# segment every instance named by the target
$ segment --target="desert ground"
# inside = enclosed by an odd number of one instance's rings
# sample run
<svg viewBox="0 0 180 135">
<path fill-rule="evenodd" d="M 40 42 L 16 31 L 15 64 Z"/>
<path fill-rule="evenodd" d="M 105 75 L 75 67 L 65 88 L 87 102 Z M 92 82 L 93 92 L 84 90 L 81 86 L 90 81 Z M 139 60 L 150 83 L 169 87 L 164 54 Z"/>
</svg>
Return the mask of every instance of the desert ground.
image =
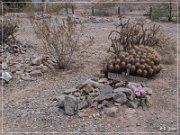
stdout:
<svg viewBox="0 0 180 135">
<path fill-rule="evenodd" d="M 13 132 L 13 134 L 9 133 L 5 133 L 2 135 L 26 135 L 22 132 L 36 132 L 40 135 L 71 135 L 69 134 L 78 135 L 80 134 L 85 135 L 95 135 L 106 134 L 113 135 L 134 134 L 138 135 L 142 133 L 150 134 L 154 135 L 161 134 L 177 135 L 178 126 L 177 125 L 178 121 L 177 120 L 177 100 L 178 96 L 177 81 L 178 76 L 177 67 L 178 59 L 175 60 L 174 64 L 165 65 L 162 71 L 155 78 L 148 80 L 146 85 L 153 89 L 152 101 L 153 99 L 153 106 L 144 110 L 140 107 L 136 109 L 129 108 L 125 105 L 121 106 L 118 114 L 114 117 L 103 116 L 102 118 L 95 118 L 91 116 L 98 111 L 90 108 L 84 110 L 87 115 L 89 116 L 80 118 L 77 115 L 73 116 L 68 116 L 64 114 L 63 110 L 56 107 L 53 98 L 62 95 L 63 91 L 79 84 L 90 78 L 94 79 L 98 78 L 97 73 L 102 68 L 102 64 L 107 55 L 107 50 L 110 44 L 110 42 L 107 37 L 112 29 L 114 29 L 114 23 L 118 23 L 118 17 L 112 16 L 113 22 L 103 23 L 96 23 L 88 22 L 84 24 L 84 29 L 85 33 L 94 37 L 94 44 L 81 51 L 79 55 L 80 59 L 75 60 L 72 67 L 67 70 L 61 70 L 54 72 L 50 72 L 43 74 L 43 76 L 38 77 L 36 81 L 23 81 L 17 78 L 13 78 L 8 85 L 3 85 L 3 94 L 1 100 L 2 106 L 1 110 L 3 122 L 2 128 L 4 132 Z M 14 60 L 20 62 L 28 59 L 32 57 L 36 57 L 43 54 L 43 47 L 40 41 L 35 35 L 31 24 L 28 19 L 19 15 L 20 25 L 17 38 L 23 43 L 29 43 L 30 47 L 25 54 L 21 54 L 17 56 L 12 56 Z M 159 24 L 164 32 L 176 41 L 177 39 L 177 24 L 172 22 L 158 22 L 148 21 L 145 25 Z M 132 18 L 135 16 L 126 16 L 126 18 Z M 34 135 L 36 133 L 30 133 L 30 135 Z M 162 133 L 164 132 L 171 132 L 169 133 Z M 57 16 L 60 18 L 63 16 Z"/>
</svg>

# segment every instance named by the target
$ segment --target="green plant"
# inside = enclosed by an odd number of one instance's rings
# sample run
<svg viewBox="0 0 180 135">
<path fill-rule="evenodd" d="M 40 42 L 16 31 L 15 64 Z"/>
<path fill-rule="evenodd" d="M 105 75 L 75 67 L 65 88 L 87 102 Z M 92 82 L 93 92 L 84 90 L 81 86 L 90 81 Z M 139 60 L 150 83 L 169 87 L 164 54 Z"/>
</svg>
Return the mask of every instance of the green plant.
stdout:
<svg viewBox="0 0 180 135">
<path fill-rule="evenodd" d="M 4 1 L 5 3 L 4 4 L 10 8 L 22 8 L 27 4 L 25 3 L 31 1 L 29 0 L 6 0 Z"/>
<path fill-rule="evenodd" d="M 45 53 L 46 53 L 51 56 L 57 61 L 58 65 L 59 68 L 62 69 L 67 68 L 69 64 L 70 64 L 72 60 L 72 57 L 76 51 L 77 53 L 84 44 L 80 42 L 80 40 L 82 36 L 81 32 L 79 31 L 75 25 L 74 25 L 71 17 L 66 18 L 68 19 L 62 21 L 62 23 L 61 24 L 57 18 L 53 19 L 41 20 L 37 21 L 32 21 L 33 23 L 34 28 L 35 32 L 37 35 L 41 40 L 43 44 L 45 49 Z"/>
<path fill-rule="evenodd" d="M 167 3 L 160 3 L 162 4 L 158 4 L 152 7 L 152 11 L 150 15 L 150 19 L 155 20 L 159 20 L 161 16 L 162 17 L 169 17 L 170 6 L 169 8 L 170 5 Z"/>
<path fill-rule="evenodd" d="M 51 3 L 47 5 L 46 13 L 47 12 L 48 13 L 54 13 L 58 15 L 61 10 L 62 12 L 63 7 L 62 4 L 60 4 L 56 3 L 56 4 Z"/>
</svg>

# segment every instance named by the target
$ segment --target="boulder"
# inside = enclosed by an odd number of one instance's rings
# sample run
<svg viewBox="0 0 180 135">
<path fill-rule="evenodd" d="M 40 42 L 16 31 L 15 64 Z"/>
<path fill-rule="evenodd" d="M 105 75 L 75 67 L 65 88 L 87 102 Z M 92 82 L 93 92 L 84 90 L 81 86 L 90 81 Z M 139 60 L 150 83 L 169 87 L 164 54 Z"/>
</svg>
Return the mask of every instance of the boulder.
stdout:
<svg viewBox="0 0 180 135">
<path fill-rule="evenodd" d="M 78 105 L 77 100 L 74 96 L 70 95 L 66 95 L 64 101 L 64 108 L 65 114 L 71 116 L 71 115 L 75 115 L 77 113 L 78 109 Z"/>
</svg>

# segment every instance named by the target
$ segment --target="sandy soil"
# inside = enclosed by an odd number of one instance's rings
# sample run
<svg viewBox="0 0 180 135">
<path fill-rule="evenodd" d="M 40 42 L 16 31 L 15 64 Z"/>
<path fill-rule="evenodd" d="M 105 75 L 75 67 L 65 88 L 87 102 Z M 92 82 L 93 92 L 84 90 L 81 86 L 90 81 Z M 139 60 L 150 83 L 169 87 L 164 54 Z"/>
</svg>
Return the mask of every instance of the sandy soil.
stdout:
<svg viewBox="0 0 180 135">
<path fill-rule="evenodd" d="M 109 43 L 107 39 L 108 34 L 114 27 L 114 22 L 109 23 L 85 23 L 85 31 L 89 34 L 95 37 L 95 44 L 81 53 L 81 59 L 77 62 L 75 67 L 67 71 L 61 71 L 54 73 L 46 73 L 43 77 L 39 77 L 37 81 L 31 82 L 20 81 L 15 78 L 10 84 L 10 86 L 4 86 L 3 101 L 3 128 L 4 132 L 67 132 L 69 133 L 54 133 L 54 135 L 70 135 L 70 132 L 78 132 L 73 135 L 86 135 L 103 134 L 103 132 L 110 135 L 123 134 L 133 132 L 142 132 L 156 135 L 157 134 L 152 132 L 162 132 L 162 135 L 164 131 L 173 132 L 168 134 L 175 135 L 177 130 L 177 65 L 176 61 L 173 65 L 166 65 L 163 71 L 155 78 L 148 81 L 147 85 L 153 89 L 153 106 L 150 108 L 146 108 L 144 112 L 141 108 L 135 109 L 131 109 L 123 105 L 116 118 L 104 117 L 100 119 L 89 118 L 89 117 L 80 118 L 76 116 L 71 117 L 64 115 L 62 110 L 56 110 L 55 104 L 52 100 L 53 98 L 62 94 L 63 90 L 70 88 L 79 84 L 90 78 L 96 78 L 96 72 L 101 68 L 101 64 L 107 55 L 106 50 L 108 49 Z M 20 41 L 25 42 L 30 41 L 33 47 L 26 53 L 15 59 L 25 59 L 31 56 L 39 56 L 42 52 L 42 46 L 34 34 L 29 21 L 25 18 L 21 18 L 22 27 L 20 27 L 18 37 Z M 177 38 L 177 25 L 174 23 L 156 23 L 161 25 L 162 29 L 172 37 Z M 95 110 L 89 111 L 87 108 L 86 112 L 91 116 Z M 25 135 L 23 134 L 17 133 L 12 135 Z M 79 132 L 88 132 L 86 133 L 77 133 Z M 43 133 L 37 135 L 44 135 Z M 109 133 L 111 132 L 117 132 L 115 133 Z M 3 135 L 9 135 L 8 133 Z M 53 135 L 49 133 L 48 135 Z"/>
</svg>

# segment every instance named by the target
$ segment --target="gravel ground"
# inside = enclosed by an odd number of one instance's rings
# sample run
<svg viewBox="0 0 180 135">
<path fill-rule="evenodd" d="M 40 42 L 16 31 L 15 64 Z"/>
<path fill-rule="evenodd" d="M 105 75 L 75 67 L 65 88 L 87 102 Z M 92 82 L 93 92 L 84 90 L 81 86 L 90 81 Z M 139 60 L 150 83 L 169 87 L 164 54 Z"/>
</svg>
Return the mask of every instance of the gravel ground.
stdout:
<svg viewBox="0 0 180 135">
<path fill-rule="evenodd" d="M 78 132 L 72 135 L 95 135 L 95 134 L 99 135 L 105 133 L 111 135 L 123 135 L 123 133 L 109 133 L 112 132 L 164 132 L 160 129 L 166 129 L 170 132 L 173 132 L 177 130 L 177 87 L 176 89 L 177 81 L 177 64 L 170 65 L 166 65 L 161 74 L 154 79 L 148 81 L 147 85 L 153 89 L 153 106 L 144 110 L 143 112 L 142 108 L 135 109 L 131 109 L 125 106 L 122 106 L 118 115 L 114 118 L 104 116 L 103 118 L 97 119 L 89 117 L 80 118 L 77 116 L 72 117 L 64 115 L 62 110 L 58 110 L 55 106 L 55 104 L 52 100 L 53 98 L 62 94 L 63 90 L 76 86 L 81 83 L 90 78 L 96 78 L 96 74 L 99 69 L 101 69 L 101 64 L 107 55 L 106 52 L 110 42 L 106 39 L 109 33 L 113 28 L 114 22 L 109 23 L 85 23 L 85 31 L 89 34 L 95 37 L 95 44 L 82 52 L 81 58 L 73 68 L 67 71 L 61 71 L 54 73 L 46 73 L 43 77 L 39 77 L 37 81 L 31 82 L 27 82 L 16 80 L 12 81 L 9 86 L 4 86 L 3 115 L 3 126 L 4 132 L 62 132 L 60 133 L 54 133 L 54 135 L 70 135 L 70 132 Z M 31 56 L 36 56 L 42 53 L 42 47 L 40 43 L 34 35 L 34 34 L 27 19 L 21 19 L 22 25 L 20 28 L 18 38 L 23 42 L 30 41 L 34 47 L 26 52 L 28 53 L 16 58 L 25 58 Z M 175 23 L 156 23 L 161 25 L 163 30 L 173 37 L 176 37 L 177 28 Z M 92 115 L 96 110 L 85 109 L 87 114 Z M 25 135 L 22 133 L 12 134 L 15 135 Z M 177 133 L 170 133 L 171 135 L 175 135 Z M 45 135 L 44 133 L 37 135 Z M 69 132 L 67 133 L 61 133 L 63 132 Z M 8 133 L 3 135 L 9 135 Z M 48 135 L 53 135 L 49 133 Z M 77 133 L 82 132 L 84 133 Z"/>
</svg>

